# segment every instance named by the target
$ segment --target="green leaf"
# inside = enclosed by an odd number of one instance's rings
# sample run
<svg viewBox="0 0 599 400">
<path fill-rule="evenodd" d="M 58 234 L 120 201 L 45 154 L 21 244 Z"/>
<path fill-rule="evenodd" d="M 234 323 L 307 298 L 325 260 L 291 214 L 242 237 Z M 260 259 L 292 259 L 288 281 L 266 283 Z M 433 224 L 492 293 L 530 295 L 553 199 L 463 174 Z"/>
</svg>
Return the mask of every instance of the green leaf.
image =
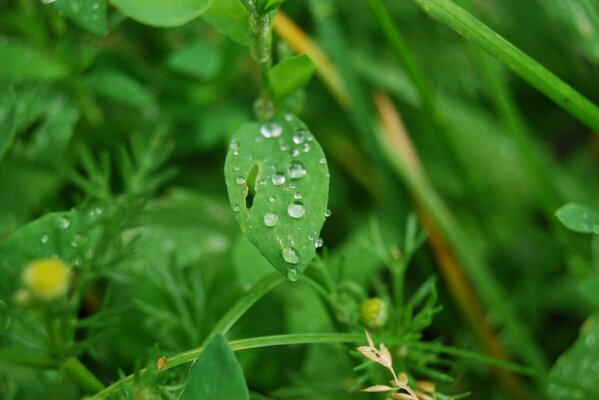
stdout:
<svg viewBox="0 0 599 400">
<path fill-rule="evenodd" d="M 223 335 L 216 335 L 210 341 L 192 367 L 189 376 L 189 380 L 180 399 L 185 400 L 249 400 L 249 393 L 244 376 L 243 371 L 234 354 Z"/>
<path fill-rule="evenodd" d="M 154 100 L 152 94 L 142 86 L 138 82 L 122 71 L 114 70 L 101 70 L 92 73 L 86 79 L 86 85 L 94 92 L 100 96 L 124 104 L 139 107 L 148 107 L 154 104 Z"/>
<path fill-rule="evenodd" d="M 591 208 L 586 206 L 574 203 L 570 203 L 561 207 L 556 213 L 557 218 L 569 229 L 581 233 L 594 233 L 599 234 L 599 212 L 598 212 Z"/>
<path fill-rule="evenodd" d="M 18 42 L 0 40 L 0 75 L 0 79 L 16 80 L 23 79 L 27 79 L 49 81 L 54 81 L 64 78 L 67 74 L 67 68 L 61 63 L 43 53 Z"/>
<path fill-rule="evenodd" d="M 135 20 L 148 25 L 159 27 L 170 27 L 182 25 L 196 18 L 209 6 L 212 0 L 111 0 L 111 3 L 127 16 Z"/>
<path fill-rule="evenodd" d="M 181 49 L 170 55 L 167 61 L 168 66 L 175 71 L 202 79 L 212 79 L 219 71 L 223 62 L 223 55 L 219 47 L 207 42 L 197 42 Z"/>
<path fill-rule="evenodd" d="M 578 292 L 582 298 L 594 306 L 594 307 L 599 308 L 599 274 L 593 274 L 590 276 L 586 277 L 578 283 L 577 288 Z"/>
<path fill-rule="evenodd" d="M 323 151 L 303 122 L 291 114 L 277 116 L 269 122 L 244 124 L 233 137 L 225 164 L 225 177 L 230 201 L 241 229 L 248 238 L 269 261 L 273 266 L 293 280 L 308 267 L 315 254 L 315 242 L 324 223 L 328 198 L 329 174 Z"/>
<path fill-rule="evenodd" d="M 0 162 L 10 146 L 14 137 L 16 130 L 16 103 L 14 90 L 10 87 L 7 91 L 7 95 L 2 97 L 0 101 Z"/>
<path fill-rule="evenodd" d="M 83 28 L 97 35 L 105 36 L 108 33 L 106 15 L 107 11 L 106 0 L 58 0 L 51 4 L 62 14 Z"/>
<path fill-rule="evenodd" d="M 257 8 L 260 12 L 261 13 L 266 13 L 274 11 L 280 7 L 285 0 L 258 0 L 257 4 Z"/>
<path fill-rule="evenodd" d="M 588 319 L 582 327 L 580 335 L 571 348 L 565 351 L 558 359 L 550 373 L 550 377 L 554 380 L 560 382 L 565 382 L 569 386 L 562 386 L 555 384 L 548 385 L 548 398 L 555 400 L 579 400 L 595 398 L 599 398 L 599 381 L 597 378 L 597 372 L 599 368 L 599 315 L 595 314 Z"/>
<path fill-rule="evenodd" d="M 281 98 L 291 94 L 303 87 L 309 82 L 315 69 L 315 64 L 307 55 L 299 55 L 294 57 L 288 58 L 283 60 L 273 67 L 269 74 L 269 78 L 276 98 Z"/>
<path fill-rule="evenodd" d="M 248 27 L 249 14 L 247 8 L 243 6 L 240 0 L 218 0 L 212 2 L 202 15 L 203 19 L 215 27 L 219 31 L 240 44 L 246 46 L 250 44 L 250 37 Z"/>
<path fill-rule="evenodd" d="M 11 315 L 10 311 L 8 307 L 4 301 L 0 300 L 0 335 L 1 335 L 5 334 L 8 330 L 10 326 L 11 322 Z"/>
<path fill-rule="evenodd" d="M 501 62 L 564 109 L 594 130 L 595 133 L 599 133 L 599 108 L 593 103 L 555 75 L 486 25 L 450 0 L 414 0 L 423 10 L 467 39 L 478 46 Z"/>
</svg>

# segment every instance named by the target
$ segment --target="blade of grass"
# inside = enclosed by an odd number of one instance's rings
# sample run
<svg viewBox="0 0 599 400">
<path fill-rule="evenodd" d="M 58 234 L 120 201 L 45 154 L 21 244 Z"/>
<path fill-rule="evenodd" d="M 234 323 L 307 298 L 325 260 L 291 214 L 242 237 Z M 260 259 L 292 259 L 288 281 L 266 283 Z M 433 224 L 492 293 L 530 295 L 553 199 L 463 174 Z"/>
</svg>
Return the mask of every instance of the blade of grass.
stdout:
<svg viewBox="0 0 599 400">
<path fill-rule="evenodd" d="M 544 94 L 564 109 L 591 128 L 595 133 L 599 134 L 599 108 L 593 103 L 555 75 L 483 23 L 450 0 L 413 0 L 426 12 L 435 19 L 446 25 L 506 65 L 518 75 Z"/>
</svg>

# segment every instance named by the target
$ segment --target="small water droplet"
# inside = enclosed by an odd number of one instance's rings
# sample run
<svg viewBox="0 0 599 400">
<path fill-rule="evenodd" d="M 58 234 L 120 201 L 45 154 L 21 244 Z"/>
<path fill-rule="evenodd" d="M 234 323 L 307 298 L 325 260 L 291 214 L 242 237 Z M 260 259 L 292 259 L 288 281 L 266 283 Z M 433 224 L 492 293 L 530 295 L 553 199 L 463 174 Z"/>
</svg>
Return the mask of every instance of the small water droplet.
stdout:
<svg viewBox="0 0 599 400">
<path fill-rule="evenodd" d="M 234 151 L 233 149 L 233 154 L 234 156 L 238 156 L 239 154 L 239 150 L 235 149 Z"/>
<path fill-rule="evenodd" d="M 331 210 L 330 209 L 326 209 L 324 213 L 324 216 L 327 218 L 331 216 L 332 214 Z"/>
<path fill-rule="evenodd" d="M 272 177 L 271 179 L 273 184 L 277 186 L 283 185 L 284 184 L 286 179 L 285 177 L 286 176 L 281 173 L 275 173 Z"/>
<path fill-rule="evenodd" d="M 324 242 L 322 238 L 319 237 L 315 242 L 314 244 L 315 248 L 319 248 L 323 246 Z"/>
<path fill-rule="evenodd" d="M 305 143 L 303 147 L 303 151 L 304 153 L 308 153 L 311 149 L 311 146 L 307 143 Z"/>
<path fill-rule="evenodd" d="M 302 199 L 302 194 L 299 192 L 295 192 L 293 196 L 293 197 L 295 200 L 299 200 Z"/>
<path fill-rule="evenodd" d="M 275 138 L 281 135 L 282 131 L 282 127 L 279 124 L 275 123 L 265 123 L 267 124 L 263 124 L 260 128 L 260 134 L 266 138 Z"/>
<path fill-rule="evenodd" d="M 297 251 L 294 248 L 290 247 L 284 247 L 282 250 L 282 255 L 285 261 L 291 264 L 298 264 L 299 262 L 299 255 Z"/>
<path fill-rule="evenodd" d="M 44 244 L 48 243 L 49 239 L 49 236 L 45 234 L 41 236 L 40 241 L 43 245 Z"/>
<path fill-rule="evenodd" d="M 238 150 L 239 148 L 239 144 L 237 140 L 233 139 L 230 144 L 229 148 L 232 150 Z"/>
<path fill-rule="evenodd" d="M 79 234 L 76 234 L 73 238 L 70 243 L 73 248 L 78 248 L 82 246 L 84 246 L 87 241 L 87 238 Z"/>
<path fill-rule="evenodd" d="M 240 169 L 240 167 L 236 165 L 234 166 L 233 167 L 234 171 L 238 172 Z"/>
<path fill-rule="evenodd" d="M 273 227 L 277 224 L 278 220 L 278 216 L 276 214 L 269 212 L 264 215 L 264 224 L 268 227 Z"/>
<path fill-rule="evenodd" d="M 67 229 L 69 228 L 71 224 L 71 219 L 66 216 L 61 216 L 60 218 L 59 216 L 56 223 L 59 228 L 63 229 Z"/>
<path fill-rule="evenodd" d="M 291 122 L 293 118 L 293 115 L 290 113 L 286 113 L 284 118 L 287 122 Z"/>
<path fill-rule="evenodd" d="M 88 215 L 90 218 L 94 218 L 98 216 L 102 215 L 103 211 L 101 208 L 97 207 L 89 211 Z"/>
<path fill-rule="evenodd" d="M 319 161 L 319 162 L 321 165 L 325 165 L 326 164 L 326 160 L 325 158 L 321 158 Z"/>
<path fill-rule="evenodd" d="M 305 208 L 303 204 L 302 203 L 298 201 L 294 201 L 288 205 L 288 214 L 293 218 L 298 219 L 304 216 L 305 212 Z"/>
<path fill-rule="evenodd" d="M 299 275 L 297 269 L 295 268 L 288 268 L 286 272 L 286 275 L 289 281 L 295 282 L 296 281 L 299 279 Z"/>
<path fill-rule="evenodd" d="M 315 237 L 313 234 L 308 234 L 308 240 L 310 241 L 314 241 Z"/>
<path fill-rule="evenodd" d="M 246 178 L 241 177 L 237 177 L 235 181 L 236 184 L 238 185 L 242 185 L 246 182 L 245 179 Z"/>
<path fill-rule="evenodd" d="M 301 155 L 301 151 L 298 149 L 293 149 L 291 153 L 291 156 L 295 158 L 299 157 Z"/>
<path fill-rule="evenodd" d="M 269 202 L 271 203 L 275 203 L 276 202 L 276 198 L 274 196 L 270 196 L 269 198 Z"/>
<path fill-rule="evenodd" d="M 238 212 L 240 210 L 240 206 L 238 204 L 234 204 L 233 206 L 233 210 L 236 212 Z"/>
<path fill-rule="evenodd" d="M 299 131 L 295 133 L 292 137 L 293 142 L 296 144 L 301 144 L 306 140 L 307 132 L 304 130 L 299 130 Z"/>
<path fill-rule="evenodd" d="M 282 152 L 285 152 L 289 150 L 290 148 L 290 146 L 288 144 L 284 143 L 282 143 L 279 148 Z"/>
<path fill-rule="evenodd" d="M 298 179 L 303 177 L 306 175 L 307 171 L 304 165 L 301 161 L 295 160 L 288 164 L 288 175 L 293 179 Z"/>
</svg>

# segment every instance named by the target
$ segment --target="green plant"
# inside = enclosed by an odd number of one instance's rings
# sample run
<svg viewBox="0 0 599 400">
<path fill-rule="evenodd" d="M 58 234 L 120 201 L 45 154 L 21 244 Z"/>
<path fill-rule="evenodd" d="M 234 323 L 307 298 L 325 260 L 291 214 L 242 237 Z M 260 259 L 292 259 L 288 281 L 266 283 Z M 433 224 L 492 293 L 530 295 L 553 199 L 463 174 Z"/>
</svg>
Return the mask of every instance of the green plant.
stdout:
<svg viewBox="0 0 599 400">
<path fill-rule="evenodd" d="M 599 126 L 599 84 L 594 73 L 599 63 L 599 10 L 592 0 L 549 0 L 542 2 L 327 0 L 288 3 L 281 0 L 0 0 L 0 398 L 261 399 L 399 398 L 412 400 L 474 398 L 594 398 L 599 392 L 593 373 L 599 359 L 597 332 L 599 242 L 598 185 L 593 185 L 598 153 L 596 136 Z M 567 112 L 552 106 L 537 90 Z M 509 69 L 525 81 L 512 80 Z"/>
</svg>

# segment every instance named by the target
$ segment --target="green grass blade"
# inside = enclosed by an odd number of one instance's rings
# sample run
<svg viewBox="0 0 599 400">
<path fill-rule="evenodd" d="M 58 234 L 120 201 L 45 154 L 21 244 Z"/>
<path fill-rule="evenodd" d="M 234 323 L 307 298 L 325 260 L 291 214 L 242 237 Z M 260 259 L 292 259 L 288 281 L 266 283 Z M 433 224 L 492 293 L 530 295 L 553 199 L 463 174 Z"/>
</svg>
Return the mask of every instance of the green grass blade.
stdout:
<svg viewBox="0 0 599 400">
<path fill-rule="evenodd" d="M 483 23 L 450 0 L 414 0 L 421 8 L 435 19 L 448 26 L 467 39 L 477 45 L 511 69 L 517 74 L 578 119 L 599 134 L 599 108 L 593 103 L 555 75 Z"/>
</svg>

